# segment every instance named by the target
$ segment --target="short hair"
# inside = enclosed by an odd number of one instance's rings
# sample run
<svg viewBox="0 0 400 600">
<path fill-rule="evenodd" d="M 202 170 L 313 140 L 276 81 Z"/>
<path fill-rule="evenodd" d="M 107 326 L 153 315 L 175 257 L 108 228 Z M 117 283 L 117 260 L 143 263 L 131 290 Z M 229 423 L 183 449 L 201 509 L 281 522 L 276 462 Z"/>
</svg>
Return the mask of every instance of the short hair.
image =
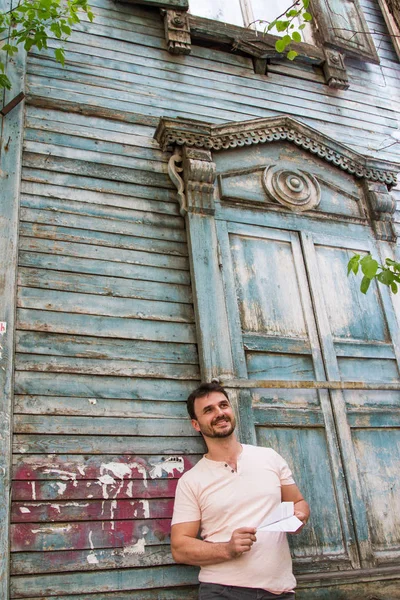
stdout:
<svg viewBox="0 0 400 600">
<path fill-rule="evenodd" d="M 201 398 L 206 396 L 211 393 L 216 392 L 220 392 L 230 401 L 229 397 L 225 389 L 217 382 L 213 382 L 209 383 L 203 383 L 190 394 L 187 400 L 187 410 L 189 415 L 191 419 L 197 419 L 194 408 L 194 403 L 197 398 Z"/>
</svg>

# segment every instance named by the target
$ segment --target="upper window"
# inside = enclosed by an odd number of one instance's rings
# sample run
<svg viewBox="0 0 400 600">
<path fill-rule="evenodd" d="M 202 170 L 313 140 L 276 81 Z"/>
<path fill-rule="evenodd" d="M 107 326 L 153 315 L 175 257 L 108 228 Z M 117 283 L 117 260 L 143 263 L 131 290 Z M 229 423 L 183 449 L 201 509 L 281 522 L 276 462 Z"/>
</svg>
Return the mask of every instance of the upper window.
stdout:
<svg viewBox="0 0 400 600">
<path fill-rule="evenodd" d="M 195 15 L 236 25 L 241 26 L 250 27 L 264 31 L 267 23 L 272 21 L 284 13 L 292 6 L 293 0 L 189 0 L 190 12 Z M 276 34 L 276 30 L 270 32 Z"/>
</svg>

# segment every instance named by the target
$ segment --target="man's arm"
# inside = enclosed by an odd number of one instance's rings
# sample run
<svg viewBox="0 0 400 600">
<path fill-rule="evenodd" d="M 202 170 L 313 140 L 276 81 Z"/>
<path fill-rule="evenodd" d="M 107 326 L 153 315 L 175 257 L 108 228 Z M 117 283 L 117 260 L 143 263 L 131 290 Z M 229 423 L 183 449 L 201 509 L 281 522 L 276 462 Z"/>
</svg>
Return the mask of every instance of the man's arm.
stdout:
<svg viewBox="0 0 400 600">
<path fill-rule="evenodd" d="M 308 504 L 304 499 L 299 489 L 294 483 L 290 485 L 283 485 L 281 488 L 281 498 L 282 502 L 294 502 L 294 515 L 298 518 L 303 522 L 303 526 L 298 529 L 295 533 L 299 533 L 307 522 L 309 518 L 310 514 L 310 510 Z"/>
<path fill-rule="evenodd" d="M 198 566 L 204 566 L 221 563 L 238 557 L 245 552 L 248 552 L 256 539 L 255 533 L 257 529 L 244 527 L 234 531 L 229 542 L 213 543 L 197 539 L 197 535 L 200 527 L 200 521 L 173 524 L 171 531 L 171 547 L 173 558 L 177 563 L 181 563 Z"/>
</svg>

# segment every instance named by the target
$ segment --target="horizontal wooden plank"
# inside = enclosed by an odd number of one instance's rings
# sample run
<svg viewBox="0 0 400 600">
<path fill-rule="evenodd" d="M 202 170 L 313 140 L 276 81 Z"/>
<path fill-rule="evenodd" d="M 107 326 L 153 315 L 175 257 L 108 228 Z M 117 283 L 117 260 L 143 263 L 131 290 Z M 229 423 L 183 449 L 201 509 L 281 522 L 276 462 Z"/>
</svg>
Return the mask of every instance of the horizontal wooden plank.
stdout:
<svg viewBox="0 0 400 600">
<path fill-rule="evenodd" d="M 118 249 L 82 243 L 67 242 L 44 239 L 19 237 L 19 248 L 23 251 L 29 251 L 49 254 L 91 259 L 94 260 L 103 260 L 109 262 L 115 261 L 121 263 L 150 266 L 152 267 L 187 271 L 189 267 L 187 259 L 183 257 L 171 256 L 149 252 L 144 252 L 133 250 Z"/>
<path fill-rule="evenodd" d="M 56 333 L 109 337 L 115 337 L 125 339 L 148 340 L 165 342 L 196 343 L 195 329 L 193 325 L 188 324 L 146 320 L 105 317 L 81 314 L 72 314 L 39 310 L 18 309 L 17 318 L 17 328 L 26 330 L 45 331 Z"/>
<path fill-rule="evenodd" d="M 348 420 L 351 427 L 356 428 L 386 428 L 391 429 L 400 427 L 400 410 L 384 410 L 380 409 L 372 410 L 371 409 L 362 411 L 348 410 Z"/>
<path fill-rule="evenodd" d="M 170 302 L 185 303 L 193 303 L 190 286 L 140 280 L 126 279 L 116 277 L 81 274 L 77 274 L 49 269 L 40 269 L 19 267 L 18 272 L 18 286 L 68 291 L 73 290 L 78 293 L 95 294 L 110 297 L 137 298 Z"/>
<path fill-rule="evenodd" d="M 147 437 L 139 436 L 133 437 L 115 436 L 86 436 L 82 435 L 74 436 L 42 435 L 14 435 L 14 453 L 31 454 L 45 453 L 54 454 L 80 454 L 84 453 L 93 454 L 122 454 L 141 453 L 158 455 L 162 453 L 171 454 L 193 454 L 205 452 L 204 443 L 200 437 Z"/>
<path fill-rule="evenodd" d="M 22 551 L 44 551 L 81 549 L 116 547 L 125 547 L 133 546 L 141 540 L 136 549 L 145 545 L 158 544 L 168 539 L 170 531 L 170 519 L 144 519 L 140 520 L 130 519 L 121 521 L 93 521 L 66 523 L 29 524 L 21 523 L 11 525 L 11 546 L 13 552 Z"/>
<path fill-rule="evenodd" d="M 146 138 L 142 136 L 131 136 L 127 135 L 123 137 L 115 132 L 74 127 L 69 124 L 51 122 L 35 121 L 30 120 L 25 129 L 24 136 L 26 142 L 25 149 L 42 154 L 45 147 L 37 147 L 36 143 L 67 148 L 71 148 L 111 155 L 130 157 L 149 161 L 150 165 L 152 161 L 161 165 L 168 162 L 168 155 L 162 152 L 159 146 L 153 142 L 149 148 L 145 146 Z M 135 163 L 124 165 L 134 168 Z"/>
<path fill-rule="evenodd" d="M 81 501 L 43 502 L 14 502 L 12 506 L 11 522 L 18 523 L 60 522 L 121 520 L 142 519 L 172 518 L 174 499 L 131 500 L 117 499 Z"/>
<path fill-rule="evenodd" d="M 88 398 L 84 399 L 75 397 L 49 396 L 16 395 L 14 402 L 14 413 L 42 415 L 69 415 L 98 417 L 145 417 L 149 418 L 156 417 L 163 418 L 167 417 L 185 419 L 187 416 L 186 403 L 177 402 L 147 401 L 119 399 L 104 399 Z"/>
<path fill-rule="evenodd" d="M 154 131 L 153 127 L 148 127 L 141 125 L 126 123 L 110 119 L 104 119 L 73 113 L 67 113 L 57 110 L 46 110 L 28 104 L 26 108 L 26 128 L 34 132 L 40 131 L 58 133 L 68 136 L 75 136 L 127 145 L 131 147 L 136 147 L 143 152 L 152 151 L 151 156 L 158 156 L 161 151 L 159 145 L 153 137 Z"/>
<path fill-rule="evenodd" d="M 281 336 L 265 336 L 259 335 L 243 334 L 243 341 L 245 349 L 250 351 L 261 352 L 286 353 L 301 354 L 311 354 L 311 349 L 310 342 L 304 338 L 304 340 L 297 338 L 285 338 Z"/>
<path fill-rule="evenodd" d="M 16 336 L 17 342 L 17 351 L 21 353 L 50 355 L 57 356 L 68 356 L 78 358 L 89 358 L 118 360 L 132 360 L 148 362 L 164 362 L 173 364 L 178 363 L 198 365 L 198 359 L 197 348 L 195 344 L 176 344 L 136 340 L 109 339 L 105 338 L 54 334 L 43 332 L 29 332 L 19 331 Z"/>
<path fill-rule="evenodd" d="M 98 225 L 105 229 L 117 229 L 115 222 L 110 223 L 105 219 L 97 219 L 90 217 L 78 218 L 76 219 L 83 228 L 68 226 L 68 227 L 38 223 L 35 215 L 27 215 L 27 212 L 37 212 L 25 209 L 21 209 L 21 219 L 32 219 L 31 222 L 20 221 L 20 235 L 26 237 L 34 237 L 68 242 L 76 242 L 118 248 L 182 256 L 187 256 L 187 247 L 185 242 L 175 242 L 163 239 L 154 239 L 104 231 L 97 231 L 94 227 Z M 70 220 L 69 225 L 75 225 L 70 221 L 75 221 L 74 217 L 63 215 L 58 221 Z M 87 229 L 88 225 L 92 229 Z"/>
<path fill-rule="evenodd" d="M 86 274 L 119 277 L 126 279 L 136 279 L 146 281 L 158 281 L 162 283 L 175 283 L 179 285 L 190 285 L 190 277 L 188 271 L 176 270 L 170 270 L 163 268 L 101 260 L 83 258 L 58 255 L 45 254 L 19 251 L 19 266 L 32 267 L 40 269 L 53 269 L 59 271 L 63 271 Z"/>
<path fill-rule="evenodd" d="M 342 357 L 378 358 L 391 359 L 395 358 L 395 356 L 392 344 L 374 343 L 367 343 L 356 340 L 355 341 L 334 339 L 334 343 L 336 355 Z"/>
<path fill-rule="evenodd" d="M 297 409 L 269 407 L 263 408 L 255 406 L 253 409 L 253 413 L 256 426 L 270 427 L 279 426 L 283 426 L 302 427 L 306 428 L 313 427 L 324 427 L 324 420 L 322 412 L 316 409 Z"/>
<path fill-rule="evenodd" d="M 67 140 L 63 140 L 67 146 L 42 142 L 39 135 L 37 140 L 31 141 L 25 139 L 24 144 L 24 150 L 25 154 L 35 155 L 38 161 L 40 155 L 51 156 L 58 160 L 61 159 L 69 161 L 84 161 L 87 163 L 93 163 L 109 167 L 117 164 L 120 169 L 132 169 L 136 172 L 143 173 L 147 172 L 158 176 L 161 174 L 167 175 L 167 162 L 165 156 L 160 160 L 150 160 L 147 158 L 138 157 L 128 149 L 117 145 L 111 145 L 99 144 L 98 152 L 94 149 L 83 148 L 77 144 L 68 144 Z"/>
<path fill-rule="evenodd" d="M 198 569 L 194 567 L 183 568 L 179 564 L 170 566 L 146 568 L 142 569 L 127 569 L 107 571 L 77 573 L 43 576 L 13 577 L 11 588 L 11 598 L 29 598 L 34 594 L 43 597 L 47 594 L 53 597 L 58 594 L 63 595 L 66 590 L 71 594 L 76 593 L 83 599 L 83 594 L 99 592 L 103 594 L 111 591 L 144 590 L 151 588 L 168 588 L 178 586 L 197 584 Z M 144 598 L 141 591 L 136 598 Z M 153 594 L 152 598 L 158 598 Z"/>
<path fill-rule="evenodd" d="M 75 396 L 85 398 L 119 398 L 145 400 L 180 401 L 185 401 L 196 384 L 175 380 L 164 381 L 156 379 L 141 379 L 133 380 L 127 377 L 110 377 L 106 376 L 97 378 L 91 376 L 77 375 L 18 372 L 15 376 L 15 394 L 66 396 Z"/>
<path fill-rule="evenodd" d="M 189 419 L 183 419 L 165 418 L 161 419 L 153 418 L 137 418 L 97 417 L 30 415 L 20 415 L 16 414 L 14 420 L 14 433 L 77 435 L 87 435 L 114 436 L 116 431 L 121 436 L 171 436 L 175 437 L 184 436 L 198 437 L 198 433 L 192 428 Z"/>
<path fill-rule="evenodd" d="M 136 238 L 143 238 L 140 243 L 145 244 L 146 238 L 182 243 L 186 242 L 182 219 L 167 214 L 163 216 L 141 209 L 136 210 L 134 205 L 129 209 L 97 204 L 91 205 L 87 203 L 49 198 L 45 196 L 22 195 L 21 200 L 22 207 L 21 214 L 21 221 L 51 226 L 58 226 L 88 231 L 118 234 L 125 236 L 132 236 Z"/>
<path fill-rule="evenodd" d="M 185 587 L 178 586 L 174 588 L 154 588 L 146 590 L 119 592 L 112 592 L 108 593 L 102 592 L 99 594 L 79 594 L 79 596 L 73 595 L 68 595 L 56 596 L 52 594 L 50 596 L 41 594 L 40 598 L 38 597 L 29 597 L 24 600 L 182 600 L 183 597 L 186 600 L 197 600 L 198 596 L 198 581 L 195 586 Z M 191 568 L 183 565 L 182 569 Z"/>
<path fill-rule="evenodd" d="M 151 363 L 136 361 L 125 360 L 93 359 L 81 358 L 78 362 L 76 357 L 65 357 L 42 355 L 16 354 L 16 364 L 15 369 L 18 371 L 25 371 L 79 374 L 105 376 L 149 377 L 163 379 L 170 379 L 199 380 L 200 376 L 199 368 L 193 365 L 160 363 Z M 144 412 L 142 416 L 151 416 Z"/>
<path fill-rule="evenodd" d="M 201 455 L 170 456 L 166 455 L 118 455 L 114 456 L 104 455 L 52 455 L 48 456 L 40 455 L 13 455 L 13 480 L 29 481 L 36 480 L 50 481 L 59 478 L 63 481 L 74 481 L 99 479 L 106 471 L 128 480 L 139 479 L 149 482 L 153 479 L 179 478 L 183 472 L 193 467 L 201 457 Z M 27 499 L 26 495 L 21 499 Z"/>
<path fill-rule="evenodd" d="M 18 287 L 17 304 L 19 308 L 57 311 L 74 314 L 82 314 L 136 319 L 185 323 L 194 323 L 194 317 L 192 305 L 143 299 L 125 298 L 54 290 L 29 287 Z"/>
<path fill-rule="evenodd" d="M 112 499 L 117 496 L 121 499 L 127 499 L 174 498 L 178 479 L 161 478 L 149 480 L 129 479 L 122 480 L 113 478 L 114 471 L 103 469 L 103 473 L 93 480 L 78 480 L 73 478 L 73 474 L 62 471 L 58 474 L 53 472 L 53 480 L 45 481 L 19 481 L 13 483 L 12 493 L 13 501 L 18 502 L 44 502 L 48 501 L 56 503 L 60 501 L 86 501 Z"/>
<path fill-rule="evenodd" d="M 44 196 L 83 202 L 86 197 L 89 204 L 100 204 L 132 208 L 132 199 L 134 199 L 133 206 L 140 210 L 146 209 L 140 200 L 173 203 L 177 192 L 163 188 L 151 188 L 144 185 L 81 176 L 54 172 L 50 172 L 44 169 L 32 169 L 25 167 L 22 173 L 23 179 L 21 188 L 24 194 Z M 81 194 L 84 189 L 86 194 Z"/>
<path fill-rule="evenodd" d="M 45 554 L 38 552 L 23 552 L 13 553 L 11 557 L 11 575 L 25 575 L 43 573 L 78 571 L 140 567 L 174 564 L 170 549 L 167 544 L 147 546 L 144 553 L 126 552 L 124 548 L 106 549 L 96 549 L 96 561 L 93 560 L 93 550 L 52 551 Z"/>
<path fill-rule="evenodd" d="M 160 173 L 150 173 L 142 170 L 103 164 L 81 160 L 77 160 L 61 157 L 56 157 L 49 154 L 47 156 L 26 152 L 23 155 L 23 166 L 38 169 L 44 169 L 50 172 L 55 171 L 62 173 L 67 173 L 80 175 L 102 179 L 108 179 L 130 183 L 145 185 L 151 187 L 155 187 L 172 188 L 172 183 L 166 174 Z"/>
</svg>

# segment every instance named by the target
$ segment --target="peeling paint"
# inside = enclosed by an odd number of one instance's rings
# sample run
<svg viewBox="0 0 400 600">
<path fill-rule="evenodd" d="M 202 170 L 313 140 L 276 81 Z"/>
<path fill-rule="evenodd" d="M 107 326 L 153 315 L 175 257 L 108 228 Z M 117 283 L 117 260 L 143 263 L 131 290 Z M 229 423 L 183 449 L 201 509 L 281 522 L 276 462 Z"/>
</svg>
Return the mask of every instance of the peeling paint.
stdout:
<svg viewBox="0 0 400 600">
<path fill-rule="evenodd" d="M 31 512 L 29 508 L 25 507 L 19 507 L 20 512 L 24 514 L 29 513 Z"/>
<path fill-rule="evenodd" d="M 97 404 L 97 402 L 96 398 L 90 398 L 89 397 L 88 402 L 93 405 Z"/>
<path fill-rule="evenodd" d="M 65 483 L 59 482 L 55 482 L 55 484 L 58 488 L 58 495 L 62 495 L 65 493 L 67 486 Z"/>
<path fill-rule="evenodd" d="M 65 525 L 67 526 L 59 527 L 54 527 L 48 526 L 37 529 L 33 529 L 30 531 L 34 534 L 41 533 L 47 533 L 51 534 L 58 533 L 67 533 L 72 530 L 72 526 L 70 525 Z"/>
<path fill-rule="evenodd" d="M 90 564 L 98 564 L 98 559 L 94 551 L 94 545 L 92 539 L 93 532 L 91 530 L 89 533 L 88 539 L 89 537 L 89 542 L 91 550 L 87 557 L 87 562 Z"/>
<path fill-rule="evenodd" d="M 145 551 L 145 537 L 141 537 L 135 544 L 125 547 L 123 553 L 128 555 L 139 554 L 143 554 Z"/>
<path fill-rule="evenodd" d="M 156 463 L 150 463 L 153 467 L 150 471 L 150 476 L 152 479 L 156 478 L 160 478 L 166 475 L 172 475 L 176 469 L 179 473 L 183 473 L 184 469 L 184 461 L 183 457 L 179 456 L 173 456 L 160 461 Z"/>
<path fill-rule="evenodd" d="M 31 483 L 32 495 L 32 499 L 35 500 L 36 500 L 36 484 L 33 480 L 32 482 L 29 483 Z"/>
<path fill-rule="evenodd" d="M 61 505 L 55 504 L 51 504 L 50 506 L 60 514 L 61 511 L 60 506 Z"/>
</svg>

